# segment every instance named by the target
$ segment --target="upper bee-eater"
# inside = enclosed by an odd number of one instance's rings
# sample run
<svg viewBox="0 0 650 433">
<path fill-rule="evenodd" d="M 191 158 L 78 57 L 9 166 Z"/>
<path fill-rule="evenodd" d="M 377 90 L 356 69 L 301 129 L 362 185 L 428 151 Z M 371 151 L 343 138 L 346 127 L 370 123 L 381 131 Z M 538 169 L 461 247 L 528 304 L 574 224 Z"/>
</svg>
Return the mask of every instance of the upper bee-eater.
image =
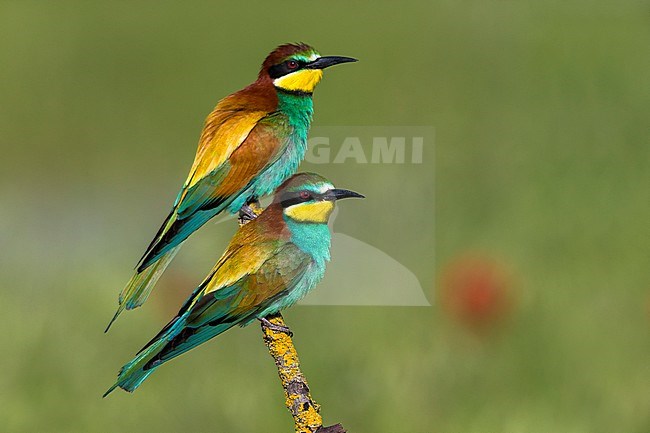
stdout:
<svg viewBox="0 0 650 433">
<path fill-rule="evenodd" d="M 310 45 L 302 44 L 282 44 L 267 56 L 254 83 L 220 101 L 205 122 L 194 161 L 189 174 L 175 201 L 171 211 L 137 265 L 135 273 L 120 294 L 118 308 L 106 331 L 124 309 L 130 310 L 143 304 L 159 278 L 173 258 L 182 244 L 190 235 L 214 216 L 225 210 L 249 219 L 255 216 L 249 204 L 256 202 L 258 198 L 272 193 L 279 185 L 296 171 L 305 154 L 307 143 L 307 136 L 313 113 L 312 93 L 323 76 L 322 70 L 332 65 L 357 61 L 353 58 L 336 56 L 321 56 Z"/>
<path fill-rule="evenodd" d="M 225 252 L 207 277 L 183 305 L 176 316 L 128 363 L 121 369 L 116 383 L 107 391 L 106 395 L 117 387 L 132 392 L 161 364 L 220 334 L 236 325 L 245 326 L 256 320 L 272 325 L 266 318 L 292 305 L 309 292 L 323 277 L 326 265 L 330 258 L 330 233 L 327 222 L 337 200 L 349 197 L 364 197 L 358 193 L 343 189 L 335 189 L 331 183 L 319 175 L 311 173 L 301 173 L 293 176 L 278 188 L 270 205 L 256 218 L 239 228 Z"/>
</svg>

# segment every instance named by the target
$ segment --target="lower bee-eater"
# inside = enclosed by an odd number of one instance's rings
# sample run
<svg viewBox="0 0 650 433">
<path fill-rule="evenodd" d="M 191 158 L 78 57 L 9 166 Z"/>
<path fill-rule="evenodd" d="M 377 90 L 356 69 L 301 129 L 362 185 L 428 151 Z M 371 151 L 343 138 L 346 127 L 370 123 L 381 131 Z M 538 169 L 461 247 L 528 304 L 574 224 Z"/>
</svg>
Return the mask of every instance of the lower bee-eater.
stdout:
<svg viewBox="0 0 650 433">
<path fill-rule="evenodd" d="M 330 258 L 330 233 L 327 223 L 336 200 L 349 197 L 364 197 L 358 193 L 343 189 L 335 189 L 331 183 L 317 174 L 301 173 L 293 176 L 278 188 L 270 205 L 257 217 L 240 228 L 231 241 L 227 249 L 208 276 L 183 305 L 178 313 L 119 373 L 117 382 L 106 392 L 105 396 L 117 387 L 132 392 L 163 363 L 172 359 L 237 325 L 245 326 L 256 320 L 271 324 L 265 318 L 291 306 L 310 291 L 323 277 L 326 265 Z"/>
<path fill-rule="evenodd" d="M 214 216 L 225 210 L 251 219 L 254 215 L 249 205 L 261 197 L 272 193 L 279 185 L 296 171 L 305 154 L 308 134 L 313 112 L 312 93 L 322 77 L 324 68 L 337 64 L 356 61 L 353 57 L 321 56 L 307 44 L 285 44 L 275 49 L 264 61 L 256 81 L 247 87 L 221 100 L 206 120 L 191 170 L 169 214 L 136 267 L 136 272 L 119 295 L 119 306 L 106 331 L 124 309 L 130 310 L 143 304 L 156 283 L 183 243 L 190 235 Z"/>
</svg>

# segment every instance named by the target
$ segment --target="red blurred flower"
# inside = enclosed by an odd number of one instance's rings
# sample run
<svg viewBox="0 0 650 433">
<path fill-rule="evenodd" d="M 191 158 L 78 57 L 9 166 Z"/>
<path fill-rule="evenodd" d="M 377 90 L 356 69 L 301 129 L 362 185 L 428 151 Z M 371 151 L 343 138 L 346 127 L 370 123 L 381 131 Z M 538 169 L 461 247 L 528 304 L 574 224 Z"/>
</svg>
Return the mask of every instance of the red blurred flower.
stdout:
<svg viewBox="0 0 650 433">
<path fill-rule="evenodd" d="M 445 267 L 442 278 L 441 297 L 442 304 L 446 311 L 463 324 L 477 330 L 491 328 L 510 316 L 513 306 L 513 283 L 512 278 L 501 263 L 488 255 L 484 254 L 473 253 L 464 255 L 455 259 Z"/>
</svg>

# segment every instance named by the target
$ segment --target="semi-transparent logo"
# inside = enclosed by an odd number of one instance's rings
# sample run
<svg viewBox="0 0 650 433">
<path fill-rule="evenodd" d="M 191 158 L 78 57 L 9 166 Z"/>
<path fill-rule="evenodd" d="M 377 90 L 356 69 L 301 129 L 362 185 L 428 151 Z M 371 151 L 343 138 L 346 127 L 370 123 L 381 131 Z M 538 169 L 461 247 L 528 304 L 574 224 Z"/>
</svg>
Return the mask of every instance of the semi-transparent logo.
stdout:
<svg viewBox="0 0 650 433">
<path fill-rule="evenodd" d="M 331 256 L 324 278 L 299 304 L 306 305 L 417 306 L 430 306 L 427 294 L 431 292 L 434 262 L 434 211 L 434 128 L 418 126 L 338 126 L 311 128 L 306 158 L 299 168 L 299 172 L 315 172 L 330 180 L 336 187 L 356 191 L 367 196 L 363 201 L 343 200 L 331 215 L 329 224 L 332 235 Z M 272 200 L 269 196 L 260 201 L 265 208 Z M 219 222 L 235 218 L 229 216 L 220 218 Z"/>
</svg>

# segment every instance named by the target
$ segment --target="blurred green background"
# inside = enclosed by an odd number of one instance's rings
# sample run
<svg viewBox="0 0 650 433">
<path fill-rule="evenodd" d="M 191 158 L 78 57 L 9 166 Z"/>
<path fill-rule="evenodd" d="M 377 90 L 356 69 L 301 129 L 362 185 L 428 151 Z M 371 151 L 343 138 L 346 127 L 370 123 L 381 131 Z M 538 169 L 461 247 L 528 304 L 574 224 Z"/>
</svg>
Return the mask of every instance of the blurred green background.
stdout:
<svg viewBox="0 0 650 433">
<path fill-rule="evenodd" d="M 116 305 L 116 296 L 167 211 L 191 163 L 202 121 L 220 98 L 252 81 L 264 56 L 279 43 L 305 40 L 326 54 L 355 56 L 362 61 L 328 71 L 315 96 L 315 125 L 427 125 L 436 127 L 435 153 L 426 148 L 421 179 L 406 178 L 413 166 L 368 167 L 354 164 L 311 166 L 341 185 L 366 193 L 367 201 L 343 206 L 336 228 L 384 250 L 416 273 L 433 306 L 416 308 L 340 307 L 295 307 L 286 313 L 307 377 L 327 423 L 341 422 L 351 433 L 514 432 L 650 432 L 650 127 L 650 7 L 647 1 L 547 1 L 307 2 L 281 3 L 0 1 L 0 300 L 1 304 L 0 419 L 6 432 L 292 432 L 275 369 L 255 326 L 234 330 L 157 371 L 133 396 L 119 391 L 103 401 L 100 397 L 121 367 L 166 321 L 222 251 L 234 227 L 209 225 L 190 241 L 145 307 L 122 318 L 107 336 L 102 332 Z"/>
</svg>

